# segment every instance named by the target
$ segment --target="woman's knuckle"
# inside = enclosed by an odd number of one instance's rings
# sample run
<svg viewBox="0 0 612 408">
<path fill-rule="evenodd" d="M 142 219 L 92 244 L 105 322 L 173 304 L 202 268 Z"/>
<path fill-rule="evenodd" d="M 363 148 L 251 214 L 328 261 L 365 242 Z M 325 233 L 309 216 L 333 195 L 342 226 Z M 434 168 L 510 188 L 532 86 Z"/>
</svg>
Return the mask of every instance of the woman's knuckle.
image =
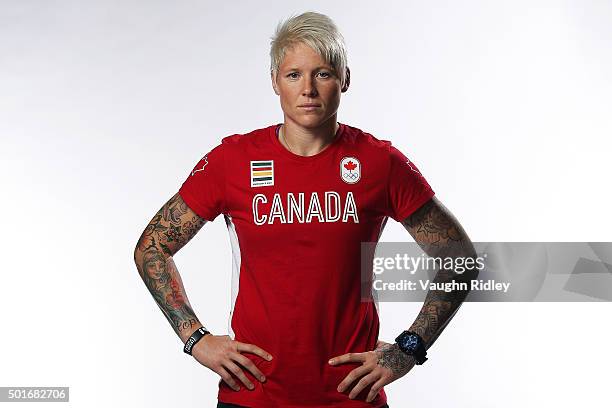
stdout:
<svg viewBox="0 0 612 408">
<path fill-rule="evenodd" d="M 366 376 L 362 378 L 361 379 L 358 384 L 358 385 L 360 388 L 364 388 L 368 382 L 369 380 L 368 376 Z"/>
</svg>

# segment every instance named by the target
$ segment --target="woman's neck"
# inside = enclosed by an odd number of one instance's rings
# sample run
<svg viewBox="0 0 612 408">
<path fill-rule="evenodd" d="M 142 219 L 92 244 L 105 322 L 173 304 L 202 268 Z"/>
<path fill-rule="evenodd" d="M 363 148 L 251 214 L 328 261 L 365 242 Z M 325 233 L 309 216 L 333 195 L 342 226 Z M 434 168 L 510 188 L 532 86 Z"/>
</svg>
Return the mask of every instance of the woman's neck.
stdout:
<svg viewBox="0 0 612 408">
<path fill-rule="evenodd" d="M 320 152 L 333 141 L 338 130 L 339 125 L 334 118 L 316 128 L 305 128 L 286 120 L 279 130 L 279 139 L 284 146 L 291 152 L 297 155 L 304 156 L 311 156 Z"/>
</svg>

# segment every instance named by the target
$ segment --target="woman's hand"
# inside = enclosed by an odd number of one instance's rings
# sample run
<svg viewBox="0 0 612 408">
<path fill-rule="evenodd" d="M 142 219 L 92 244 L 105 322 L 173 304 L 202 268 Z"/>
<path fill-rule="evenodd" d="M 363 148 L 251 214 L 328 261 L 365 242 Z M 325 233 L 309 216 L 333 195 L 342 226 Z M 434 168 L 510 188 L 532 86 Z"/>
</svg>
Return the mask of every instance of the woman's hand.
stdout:
<svg viewBox="0 0 612 408">
<path fill-rule="evenodd" d="M 273 358 L 269 353 L 254 345 L 240 342 L 233 340 L 228 335 L 218 336 L 207 334 L 192 348 L 192 356 L 203 365 L 220 375 L 224 382 L 236 391 L 240 391 L 240 387 L 232 377 L 230 372 L 240 379 L 247 388 L 252 390 L 254 386 L 244 373 L 242 368 L 248 369 L 260 382 L 264 382 L 265 378 L 263 374 L 250 359 L 242 355 L 242 351 L 258 355 L 268 361 Z"/>
<path fill-rule="evenodd" d="M 350 353 L 335 357 L 330 362 L 331 365 L 335 365 L 352 362 L 359 362 L 363 364 L 351 371 L 343 380 L 337 388 L 339 392 L 343 392 L 347 389 L 349 389 L 351 384 L 359 379 L 358 383 L 353 387 L 349 394 L 349 399 L 354 399 L 362 390 L 371 385 L 371 388 L 366 398 L 366 402 L 371 402 L 376 396 L 382 387 L 392 382 L 406 374 L 415 364 L 414 358 L 406 354 L 400 350 L 397 344 L 389 344 L 378 340 L 375 350 L 361 353 Z"/>
</svg>

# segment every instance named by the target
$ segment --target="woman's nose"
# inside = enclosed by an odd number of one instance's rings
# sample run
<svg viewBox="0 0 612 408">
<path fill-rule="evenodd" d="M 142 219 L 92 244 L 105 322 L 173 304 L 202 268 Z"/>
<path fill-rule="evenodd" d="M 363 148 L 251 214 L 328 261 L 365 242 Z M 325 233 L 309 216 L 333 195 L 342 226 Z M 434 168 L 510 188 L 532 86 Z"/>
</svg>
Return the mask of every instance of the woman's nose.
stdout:
<svg viewBox="0 0 612 408">
<path fill-rule="evenodd" d="M 317 92 L 316 93 L 316 88 L 314 85 L 314 80 L 310 78 L 305 77 L 305 82 L 303 90 L 303 95 L 306 96 L 315 96 Z"/>
</svg>

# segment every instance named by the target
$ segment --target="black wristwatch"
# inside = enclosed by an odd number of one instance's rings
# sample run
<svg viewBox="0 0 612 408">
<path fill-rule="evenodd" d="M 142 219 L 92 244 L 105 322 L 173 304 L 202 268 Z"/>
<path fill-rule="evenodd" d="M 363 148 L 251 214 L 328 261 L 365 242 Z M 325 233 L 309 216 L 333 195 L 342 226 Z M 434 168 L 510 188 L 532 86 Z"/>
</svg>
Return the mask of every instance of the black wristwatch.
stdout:
<svg viewBox="0 0 612 408">
<path fill-rule="evenodd" d="M 401 351 L 405 353 L 414 357 L 417 365 L 421 365 L 427 360 L 426 355 L 427 355 L 425 347 L 424 342 L 420 336 L 416 333 L 406 330 L 401 333 L 395 340 L 399 347 Z"/>
<path fill-rule="evenodd" d="M 210 332 L 203 326 L 202 326 L 193 333 L 185 343 L 183 350 L 185 353 L 190 355 L 192 354 L 192 350 L 195 344 L 203 338 L 206 334 L 210 334 Z"/>
</svg>

